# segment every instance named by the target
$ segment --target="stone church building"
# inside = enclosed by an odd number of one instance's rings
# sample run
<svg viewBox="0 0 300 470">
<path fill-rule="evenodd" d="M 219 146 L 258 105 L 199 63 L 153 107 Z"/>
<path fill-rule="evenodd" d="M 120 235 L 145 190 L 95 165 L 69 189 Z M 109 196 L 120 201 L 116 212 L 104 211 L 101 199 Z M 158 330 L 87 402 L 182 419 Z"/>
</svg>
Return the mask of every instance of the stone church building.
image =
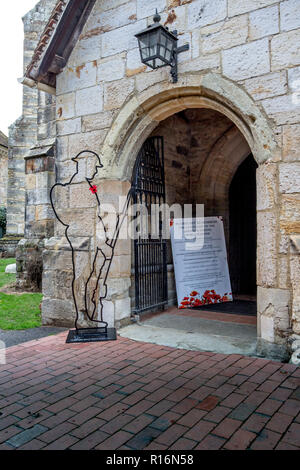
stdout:
<svg viewBox="0 0 300 470">
<path fill-rule="evenodd" d="M 99 200 L 117 205 L 119 196 L 126 197 L 135 180 L 138 166 L 147 167 L 146 156 L 155 148 L 155 155 L 164 154 L 160 161 L 165 187 L 165 199 L 168 204 L 205 204 L 205 216 L 223 216 L 233 294 L 257 297 L 257 341 L 259 353 L 285 357 L 291 340 L 300 333 L 300 0 L 42 0 L 25 17 L 23 116 L 10 128 L 9 178 L 12 183 L 8 185 L 8 238 L 19 238 L 18 253 L 19 287 L 26 285 L 32 256 L 38 257 L 43 264 L 43 293 L 42 316 L 44 325 L 73 326 L 75 314 L 71 290 L 72 278 L 72 253 L 65 237 L 64 226 L 55 219 L 48 195 L 55 181 L 65 190 L 55 196 L 56 211 L 72 227 L 77 265 L 82 267 L 74 287 L 79 291 L 85 288 L 80 280 L 87 266 L 91 272 L 91 253 L 95 248 L 97 212 L 93 195 L 87 198 L 86 178 L 91 178 L 94 166 L 90 153 L 78 161 L 71 160 L 84 150 L 98 153 L 102 165 L 93 181 L 97 185 Z M 148 295 L 152 284 L 143 271 L 142 285 L 136 275 L 139 264 L 136 246 L 131 240 L 118 240 L 108 280 L 108 295 L 104 302 L 104 318 L 112 327 L 129 324 L 132 314 L 146 310 L 147 302 L 137 309 L 137 295 Z M 156 8 L 161 18 L 160 23 L 171 31 L 177 31 L 178 47 L 189 44 L 189 48 L 178 54 L 178 80 L 173 82 L 169 66 L 153 69 L 142 63 L 136 35 L 152 24 Z M 160 301 L 172 305 L 176 300 L 172 254 L 167 245 L 165 260 L 168 288 L 167 298 Z M 81 324 L 85 324 L 84 307 L 79 305 Z M 149 307 L 160 303 L 159 294 Z M 75 174 L 72 186 L 67 184 Z"/>
<path fill-rule="evenodd" d="M 7 205 L 7 193 L 8 173 L 8 140 L 7 136 L 0 131 L 0 207 L 6 207 Z"/>
</svg>

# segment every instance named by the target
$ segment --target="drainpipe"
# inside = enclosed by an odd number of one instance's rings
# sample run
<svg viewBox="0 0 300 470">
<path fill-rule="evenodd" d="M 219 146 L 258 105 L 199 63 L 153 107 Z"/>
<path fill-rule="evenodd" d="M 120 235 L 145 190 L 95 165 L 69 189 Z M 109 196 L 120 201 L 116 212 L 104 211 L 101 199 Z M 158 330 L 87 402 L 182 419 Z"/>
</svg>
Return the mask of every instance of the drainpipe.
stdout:
<svg viewBox="0 0 300 470">
<path fill-rule="evenodd" d="M 18 78 L 18 82 L 23 85 L 32 88 L 36 88 L 41 91 L 43 91 L 47 93 L 52 95 L 56 95 L 56 89 L 50 86 L 36 81 L 25 76 L 19 79 Z"/>
</svg>

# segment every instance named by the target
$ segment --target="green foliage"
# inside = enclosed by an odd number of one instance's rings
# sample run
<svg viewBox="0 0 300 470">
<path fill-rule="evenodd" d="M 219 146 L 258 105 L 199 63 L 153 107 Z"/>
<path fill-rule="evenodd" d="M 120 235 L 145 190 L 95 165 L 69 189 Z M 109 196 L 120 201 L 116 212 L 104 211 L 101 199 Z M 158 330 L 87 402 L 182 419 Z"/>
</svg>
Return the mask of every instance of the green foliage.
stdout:
<svg viewBox="0 0 300 470">
<path fill-rule="evenodd" d="M 3 234 L 7 233 L 6 232 L 6 226 L 7 222 L 6 209 L 5 207 L 0 207 L 0 227 L 2 230 Z"/>
</svg>

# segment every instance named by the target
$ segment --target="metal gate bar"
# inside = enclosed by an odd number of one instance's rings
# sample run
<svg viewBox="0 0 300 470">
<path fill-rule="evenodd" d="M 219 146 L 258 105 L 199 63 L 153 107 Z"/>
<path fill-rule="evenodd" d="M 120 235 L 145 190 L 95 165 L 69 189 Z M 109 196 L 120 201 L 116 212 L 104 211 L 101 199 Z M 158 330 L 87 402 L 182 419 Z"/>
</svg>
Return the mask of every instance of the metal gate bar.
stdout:
<svg viewBox="0 0 300 470">
<path fill-rule="evenodd" d="M 132 181 L 132 197 L 135 204 L 145 204 L 148 210 L 148 233 L 143 237 L 139 236 L 134 242 L 135 270 L 135 313 L 140 313 L 144 311 L 156 308 L 161 308 L 168 303 L 167 275 L 167 241 L 162 239 L 162 223 L 159 224 L 159 232 L 156 239 L 151 237 L 152 216 L 151 209 L 151 204 L 160 204 L 165 203 L 165 186 L 163 137 L 150 137 L 144 144 L 137 158 Z M 143 218 L 141 218 L 141 225 L 143 222 Z"/>
</svg>

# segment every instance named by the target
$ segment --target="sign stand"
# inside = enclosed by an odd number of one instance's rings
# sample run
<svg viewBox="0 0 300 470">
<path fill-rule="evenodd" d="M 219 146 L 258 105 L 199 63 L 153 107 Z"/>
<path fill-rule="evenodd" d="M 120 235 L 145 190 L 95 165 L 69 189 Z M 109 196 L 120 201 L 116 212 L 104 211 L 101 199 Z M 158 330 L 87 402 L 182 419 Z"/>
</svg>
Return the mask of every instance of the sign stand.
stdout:
<svg viewBox="0 0 300 470">
<path fill-rule="evenodd" d="M 206 218 L 182 219 L 174 219 L 170 229 L 178 304 L 178 309 L 183 309 L 233 301 L 231 289 L 224 232 L 222 217 L 204 217 Z"/>
</svg>

